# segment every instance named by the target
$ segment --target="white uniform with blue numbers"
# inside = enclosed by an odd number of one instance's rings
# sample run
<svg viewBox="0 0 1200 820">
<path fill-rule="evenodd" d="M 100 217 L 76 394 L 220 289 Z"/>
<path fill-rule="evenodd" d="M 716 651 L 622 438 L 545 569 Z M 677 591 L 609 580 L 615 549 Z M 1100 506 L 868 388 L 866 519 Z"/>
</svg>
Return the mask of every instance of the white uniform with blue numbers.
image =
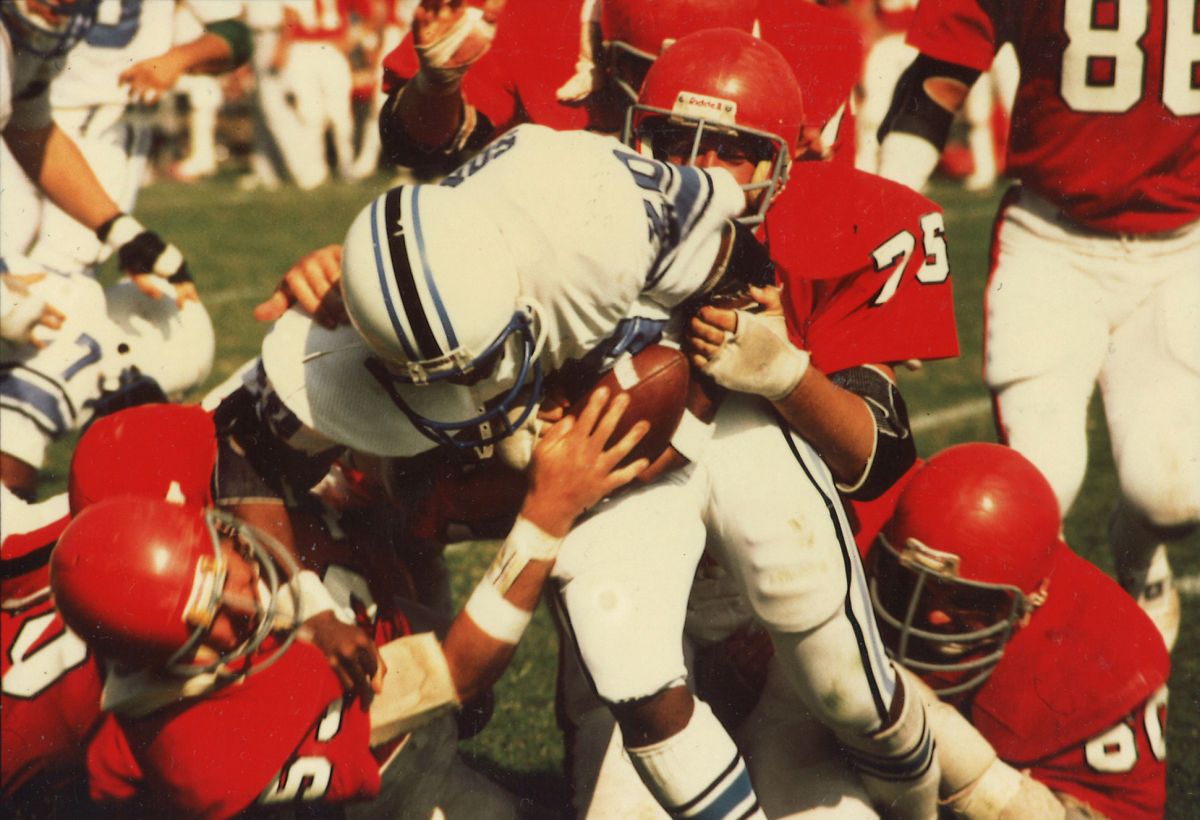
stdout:
<svg viewBox="0 0 1200 820">
<path fill-rule="evenodd" d="M 85 38 L 68 53 L 64 70 L 51 86 L 50 101 L 56 123 L 75 141 L 107 193 L 124 212 L 132 212 L 145 170 L 151 135 L 151 112 L 131 105 L 127 87 L 117 84 L 120 73 L 134 64 L 167 52 L 174 44 L 189 42 L 204 34 L 204 24 L 238 15 L 241 4 L 232 0 L 101 0 L 96 23 Z M 38 207 L 30 212 L 37 221 L 34 244 L 27 254 L 46 269 L 69 273 L 84 272 L 105 258 L 106 252 L 94 233 L 39 196 Z"/>
<path fill-rule="evenodd" d="M 487 206 L 516 263 L 522 293 L 536 299 L 545 336 L 540 362 L 551 373 L 568 360 L 580 359 L 632 324 L 623 320 L 641 317 L 650 322 L 666 321 L 672 309 L 703 286 L 716 257 L 724 222 L 744 208 L 744 195 L 727 173 L 680 168 L 640 158 L 612 138 L 580 132 L 560 132 L 526 124 L 499 138 L 441 185 Z M 277 323 L 263 345 L 263 361 L 273 391 L 300 421 L 326 439 L 381 456 L 410 456 L 432 448 L 435 444 L 417 431 L 363 366 L 369 352 L 352 326 L 325 331 L 295 309 Z M 476 411 L 476 392 L 445 383 L 432 387 L 397 386 L 406 400 L 419 411 L 438 418 L 467 418 Z M 486 298 L 486 282 L 481 282 L 480 298 Z"/>
</svg>

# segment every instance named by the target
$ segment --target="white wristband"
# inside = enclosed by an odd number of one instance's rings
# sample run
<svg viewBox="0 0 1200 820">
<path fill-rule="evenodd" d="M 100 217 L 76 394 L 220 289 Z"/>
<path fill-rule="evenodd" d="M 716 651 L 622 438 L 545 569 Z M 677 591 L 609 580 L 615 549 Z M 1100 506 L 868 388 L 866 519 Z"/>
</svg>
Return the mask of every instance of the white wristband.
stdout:
<svg viewBox="0 0 1200 820">
<path fill-rule="evenodd" d="M 123 214 L 116 219 L 110 229 L 105 242 L 109 248 L 116 250 L 127 244 L 140 234 L 145 232 L 146 228 L 135 218 L 127 214 Z"/>
<path fill-rule="evenodd" d="M 683 456 L 690 461 L 694 462 L 699 460 L 713 435 L 713 424 L 703 422 L 689 410 L 685 410 L 670 441 L 670 445 Z"/>
<path fill-rule="evenodd" d="M 495 640 L 514 645 L 518 643 L 532 619 L 533 612 L 522 609 L 509 601 L 485 578 L 478 584 L 463 610 L 480 629 Z"/>
<path fill-rule="evenodd" d="M 303 570 L 291 579 L 289 586 L 293 592 L 297 606 L 296 622 L 301 623 L 320 613 L 332 610 L 337 614 L 339 608 L 332 595 L 315 572 Z"/>
<path fill-rule="evenodd" d="M 501 595 L 505 594 L 530 560 L 552 561 L 556 558 L 563 539 L 551 535 L 523 517 L 518 516 L 508 535 L 482 580 L 496 587 Z"/>
</svg>

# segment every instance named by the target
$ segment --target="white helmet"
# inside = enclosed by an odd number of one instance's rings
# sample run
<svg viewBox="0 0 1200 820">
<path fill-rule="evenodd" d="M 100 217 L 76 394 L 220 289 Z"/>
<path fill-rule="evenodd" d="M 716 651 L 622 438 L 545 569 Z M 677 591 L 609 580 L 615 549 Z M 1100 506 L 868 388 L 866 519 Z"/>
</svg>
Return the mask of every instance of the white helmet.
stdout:
<svg viewBox="0 0 1200 820">
<path fill-rule="evenodd" d="M 124 280 L 106 289 L 108 315 L 125 333 L 131 361 L 143 374 L 154 378 L 168 398 L 179 399 L 186 390 L 199 386 L 207 377 L 213 365 L 215 350 L 215 335 L 209 314 L 199 302 L 186 302 L 182 309 L 177 307 L 173 287 L 164 281 L 152 280 L 164 295 L 159 299 L 152 299 L 141 292 L 133 282 Z"/>
<path fill-rule="evenodd" d="M 523 296 L 516 266 L 501 231 L 479 202 L 446 186 L 417 185 L 397 187 L 377 198 L 355 218 L 344 243 L 341 286 L 347 312 L 363 340 L 382 359 L 367 366 L 420 431 L 437 442 L 476 447 L 490 444 L 507 436 L 526 419 L 540 398 L 542 375 L 539 358 L 542 337 L 533 300 Z M 484 401 L 471 413 L 436 419 L 416 410 L 403 396 L 412 394 L 411 386 L 447 391 L 465 385 Z M 519 414 L 508 412 L 520 403 L 525 409 Z"/>
</svg>

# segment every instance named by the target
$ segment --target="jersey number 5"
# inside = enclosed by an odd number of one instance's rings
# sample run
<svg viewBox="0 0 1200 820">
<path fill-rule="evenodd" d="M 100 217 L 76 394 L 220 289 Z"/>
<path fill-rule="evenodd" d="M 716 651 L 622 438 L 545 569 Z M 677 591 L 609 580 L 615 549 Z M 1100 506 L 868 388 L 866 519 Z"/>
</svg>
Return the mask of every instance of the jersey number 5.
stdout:
<svg viewBox="0 0 1200 820">
<path fill-rule="evenodd" d="M 1072 110 L 1081 112 L 1120 113 L 1130 110 L 1143 98 L 1147 75 L 1147 55 L 1140 44 L 1150 26 L 1150 0 L 1064 0 L 1064 27 L 1069 43 L 1063 53 L 1061 95 Z M 1162 103 L 1167 110 L 1179 117 L 1200 115 L 1200 11 L 1195 0 L 1161 0 L 1165 5 L 1166 24 L 1162 52 Z"/>
<path fill-rule="evenodd" d="M 940 212 L 930 212 L 920 218 L 924 262 L 915 274 L 919 283 L 926 284 L 939 284 L 946 281 L 950 274 L 943 217 Z M 882 272 L 892 267 L 892 272 L 872 302 L 873 306 L 883 305 L 895 295 L 909 259 L 916 247 L 917 240 L 911 232 L 906 230 L 895 234 L 875 249 L 872 253 L 876 271 Z"/>
</svg>

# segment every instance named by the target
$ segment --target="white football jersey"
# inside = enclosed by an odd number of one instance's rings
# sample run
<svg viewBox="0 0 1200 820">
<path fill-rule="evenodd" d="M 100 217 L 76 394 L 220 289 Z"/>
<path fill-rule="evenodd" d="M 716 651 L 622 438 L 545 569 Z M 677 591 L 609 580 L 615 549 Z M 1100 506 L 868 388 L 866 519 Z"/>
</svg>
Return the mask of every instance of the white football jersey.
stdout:
<svg viewBox="0 0 1200 820">
<path fill-rule="evenodd" d="M 540 362 L 551 373 L 568 360 L 582 358 L 614 335 L 623 320 L 641 317 L 660 321 L 704 284 L 718 253 L 724 222 L 744 210 L 744 194 L 728 173 L 675 166 L 643 158 L 614 139 L 584 132 L 563 132 L 525 124 L 499 138 L 439 184 L 485 207 L 511 250 L 523 295 L 537 301 L 539 330 L 544 336 Z M 263 344 L 263 364 L 275 393 L 300 422 L 328 438 L 360 451 L 383 456 L 410 456 L 435 446 L 416 430 L 363 365 L 371 353 L 351 327 L 328 332 L 294 310 L 278 322 Z M 485 390 L 443 383 L 431 386 L 396 385 L 411 407 L 430 418 L 471 419 Z M 487 298 L 487 282 L 481 280 L 478 298 Z"/>
<path fill-rule="evenodd" d="M 108 104 L 126 104 L 129 100 L 127 88 L 118 84 L 120 73 L 135 63 L 166 53 L 174 43 L 191 41 L 204 33 L 203 24 L 238 16 L 241 3 L 228 0 L 101 0 L 96 23 L 82 42 L 69 53 L 63 73 L 54 83 L 51 92 L 51 103 L 54 108 L 79 108 Z M 182 35 L 176 37 L 177 24 Z M 180 21 L 175 20 L 178 8 Z"/>
<path fill-rule="evenodd" d="M 537 301 L 546 336 L 541 362 L 551 371 L 583 355 L 611 336 L 620 320 L 638 315 L 660 320 L 703 285 L 716 258 L 724 223 L 745 209 L 745 195 L 727 172 L 677 166 L 644 158 L 612 138 L 582 131 L 562 132 L 538 125 L 523 125 L 503 135 L 439 184 L 483 203 L 508 244 L 525 294 Z"/>
</svg>

